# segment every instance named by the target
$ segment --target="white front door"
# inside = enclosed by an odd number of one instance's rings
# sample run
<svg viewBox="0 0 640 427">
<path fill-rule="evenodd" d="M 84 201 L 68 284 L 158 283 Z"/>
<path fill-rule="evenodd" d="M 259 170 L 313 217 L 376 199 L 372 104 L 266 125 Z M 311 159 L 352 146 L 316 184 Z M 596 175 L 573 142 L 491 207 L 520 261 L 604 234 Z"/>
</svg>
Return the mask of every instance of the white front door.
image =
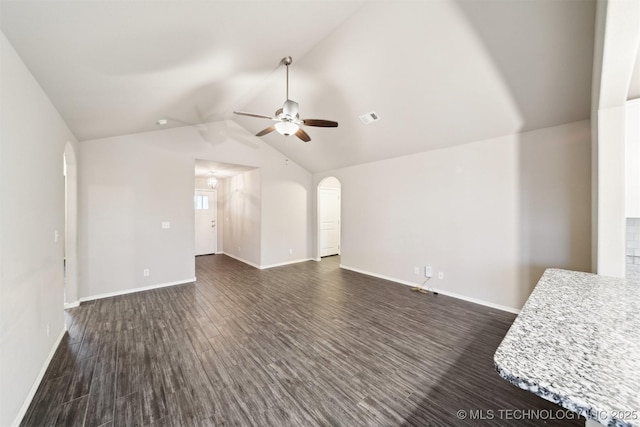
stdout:
<svg viewBox="0 0 640 427">
<path fill-rule="evenodd" d="M 195 220 L 195 255 L 215 254 L 217 250 L 217 194 L 216 190 L 196 190 L 194 198 Z"/>
<path fill-rule="evenodd" d="M 320 257 L 339 254 L 340 248 L 340 190 L 335 188 L 319 188 L 320 218 Z"/>
</svg>

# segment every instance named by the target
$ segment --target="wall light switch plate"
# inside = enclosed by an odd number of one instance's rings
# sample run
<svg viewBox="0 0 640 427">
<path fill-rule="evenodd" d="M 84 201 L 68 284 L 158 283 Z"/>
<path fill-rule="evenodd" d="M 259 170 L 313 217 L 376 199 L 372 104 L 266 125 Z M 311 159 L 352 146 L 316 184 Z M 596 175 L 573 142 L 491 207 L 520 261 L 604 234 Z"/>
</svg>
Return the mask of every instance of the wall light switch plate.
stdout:
<svg viewBox="0 0 640 427">
<path fill-rule="evenodd" d="M 170 222 L 166 221 L 161 223 L 162 229 L 170 229 Z"/>
</svg>

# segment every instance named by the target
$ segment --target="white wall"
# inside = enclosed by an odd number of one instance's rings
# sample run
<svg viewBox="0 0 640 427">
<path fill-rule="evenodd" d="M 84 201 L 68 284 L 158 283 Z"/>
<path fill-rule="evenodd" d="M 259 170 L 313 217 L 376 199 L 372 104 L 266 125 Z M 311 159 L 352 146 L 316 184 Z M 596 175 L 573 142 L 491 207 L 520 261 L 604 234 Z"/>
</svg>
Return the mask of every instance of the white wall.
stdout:
<svg viewBox="0 0 640 427">
<path fill-rule="evenodd" d="M 293 162 L 289 162 L 278 152 L 234 123 L 230 121 L 219 123 L 222 138 L 212 142 L 205 141 L 194 127 L 184 127 L 82 142 L 80 177 L 80 296 L 85 298 L 149 286 L 190 280 L 195 276 L 193 195 L 195 158 L 256 167 L 260 168 L 261 229 L 253 241 L 261 244 L 251 258 L 261 265 L 287 262 L 292 258 L 281 246 L 293 247 L 299 257 L 308 258 L 308 212 L 311 175 Z M 171 221 L 171 230 L 161 230 L 161 221 Z M 150 269 L 150 276 L 144 278 L 142 274 L 144 268 Z"/>
<path fill-rule="evenodd" d="M 65 143 L 69 141 L 76 147 L 75 139 L 63 120 L 3 34 L 0 34 L 0 50 L 3 56 L 0 65 L 0 212 L 0 425 L 8 426 L 18 421 L 26 408 L 23 404 L 32 396 L 34 383 L 38 381 L 44 367 L 64 327 L 63 310 L 63 263 L 64 201 L 63 157 Z M 59 231 L 59 242 L 54 242 L 54 230 Z M 51 332 L 47 336 L 47 324 Z"/>
<path fill-rule="evenodd" d="M 640 99 L 627 102 L 626 107 L 626 116 L 625 125 L 626 129 L 625 140 L 625 191 L 626 217 L 631 218 L 640 218 Z"/>
<path fill-rule="evenodd" d="M 598 218 L 597 273 L 602 275 L 625 278 L 625 231 L 626 227 L 625 216 L 625 109 L 623 105 L 618 107 L 599 109 L 597 116 L 598 124 L 597 128 L 598 142 L 598 207 L 597 212 Z"/>
<path fill-rule="evenodd" d="M 78 209 L 78 188 L 77 157 L 74 145 L 70 142 L 66 142 L 65 147 L 66 177 L 65 181 L 66 191 L 65 197 L 66 209 L 66 217 L 64 243 L 65 271 L 65 303 L 72 303 L 78 300 L 78 253 L 77 246 L 78 240 L 77 231 L 78 217 L 77 213 Z"/>
<path fill-rule="evenodd" d="M 311 174 L 294 163 L 284 159 L 281 154 L 279 159 L 274 159 L 274 163 L 261 169 L 262 189 L 262 239 L 261 244 L 262 260 L 262 266 L 267 267 L 310 259 L 311 255 L 311 198 L 316 196 L 311 186 Z M 283 180 L 284 175 L 289 178 Z"/>
<path fill-rule="evenodd" d="M 146 286 L 192 280 L 195 276 L 194 262 L 193 175 L 194 161 L 187 157 L 154 147 L 152 139 L 146 139 L 148 134 L 136 135 L 81 143 L 80 190 L 80 298 L 92 297 Z M 160 229 L 163 221 L 171 222 L 171 229 Z M 143 269 L 149 269 L 151 275 L 143 277 Z"/>
<path fill-rule="evenodd" d="M 443 291 L 513 309 L 520 309 L 545 267 L 555 267 L 590 270 L 590 126 L 588 120 L 561 126 L 497 138 L 445 149 L 330 171 L 314 175 L 314 183 L 331 174 L 342 183 L 342 233 L 341 262 L 346 267 L 409 283 L 422 283 L 425 277 L 413 275 L 414 266 L 432 265 L 435 272 L 444 271 L 444 280 L 434 279 L 429 284 Z"/>
<path fill-rule="evenodd" d="M 233 257 L 244 261 L 257 267 L 261 267 L 261 209 L 262 203 L 260 170 L 256 169 L 230 177 L 224 180 L 224 195 L 221 200 L 223 216 L 217 223 L 222 224 L 225 241 L 224 252 Z M 269 223 L 264 225 L 269 228 Z"/>
</svg>

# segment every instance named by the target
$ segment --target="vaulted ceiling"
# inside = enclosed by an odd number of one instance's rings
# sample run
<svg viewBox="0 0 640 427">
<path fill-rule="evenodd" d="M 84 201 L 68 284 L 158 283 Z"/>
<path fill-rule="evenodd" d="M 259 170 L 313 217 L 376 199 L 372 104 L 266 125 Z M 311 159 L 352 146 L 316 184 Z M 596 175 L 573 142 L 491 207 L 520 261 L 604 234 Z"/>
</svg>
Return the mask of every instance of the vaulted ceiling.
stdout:
<svg viewBox="0 0 640 427">
<path fill-rule="evenodd" d="M 312 172 L 390 158 L 589 118 L 595 14 L 595 0 L 545 0 L 303 1 L 8 1 L 2 0 L 0 14 L 2 29 L 79 140 L 84 140 L 154 130 L 158 118 L 169 118 L 168 127 L 211 123 L 224 134 L 224 120 L 234 120 L 253 134 L 270 124 L 265 120 L 234 116 L 233 109 L 271 115 L 285 100 L 285 73 L 278 61 L 289 54 L 294 60 L 290 70 L 290 97 L 300 103 L 300 117 L 331 119 L 340 122 L 338 129 L 306 128 L 313 141 L 306 143 L 274 133 L 261 139 Z M 374 110 L 382 120 L 366 126 L 357 116 Z M 207 127 L 198 127 L 205 139 Z"/>
</svg>

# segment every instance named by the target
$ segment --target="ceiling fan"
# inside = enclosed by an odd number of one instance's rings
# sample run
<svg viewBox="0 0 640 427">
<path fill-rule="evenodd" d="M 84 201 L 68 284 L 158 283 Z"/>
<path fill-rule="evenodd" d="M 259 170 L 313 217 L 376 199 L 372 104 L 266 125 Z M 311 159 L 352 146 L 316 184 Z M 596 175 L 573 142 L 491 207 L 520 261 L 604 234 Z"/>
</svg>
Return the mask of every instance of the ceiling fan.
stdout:
<svg viewBox="0 0 640 427">
<path fill-rule="evenodd" d="M 256 136 L 263 136 L 275 131 L 285 136 L 294 135 L 303 141 L 307 142 L 311 140 L 310 136 L 300 127 L 302 126 L 327 127 L 338 127 L 338 123 L 334 121 L 318 119 L 299 119 L 299 104 L 289 99 L 289 66 L 292 62 L 292 58 L 288 56 L 281 60 L 281 64 L 286 65 L 286 100 L 281 108 L 276 111 L 273 117 L 264 115 L 245 112 L 234 111 L 234 114 L 271 120 L 277 123 L 264 129 L 257 133 Z"/>
</svg>

